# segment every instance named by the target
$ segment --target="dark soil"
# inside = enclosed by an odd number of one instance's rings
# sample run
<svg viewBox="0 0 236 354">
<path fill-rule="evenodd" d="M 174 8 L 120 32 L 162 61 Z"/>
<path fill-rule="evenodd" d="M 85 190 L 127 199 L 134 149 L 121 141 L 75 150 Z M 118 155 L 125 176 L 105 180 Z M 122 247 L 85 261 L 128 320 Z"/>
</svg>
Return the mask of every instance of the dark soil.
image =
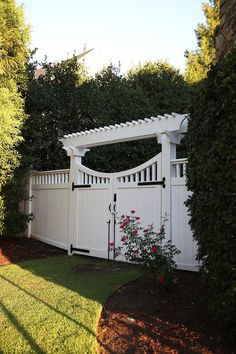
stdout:
<svg viewBox="0 0 236 354">
<path fill-rule="evenodd" d="M 67 252 L 63 250 L 58 248 L 41 242 L 30 238 L 31 239 L 20 237 L 11 237 L 7 238 L 0 238 L 0 266 L 13 263 L 16 263 L 20 261 L 39 258 L 43 258 L 49 256 L 62 254 L 66 254 Z"/>
<path fill-rule="evenodd" d="M 198 274 L 189 272 L 176 271 L 176 284 L 171 284 L 168 290 L 163 289 L 160 285 L 155 284 L 150 278 L 144 277 L 121 288 L 113 295 L 108 300 L 103 309 L 99 323 L 97 335 L 101 354 L 110 353 L 122 354 L 125 353 L 129 354 L 134 353 L 140 354 L 147 353 L 178 353 L 182 354 L 193 353 L 216 354 L 236 353 L 234 345 L 226 340 L 217 325 L 212 323 L 207 315 L 204 307 L 200 300 L 202 296 L 199 281 Z"/>
</svg>

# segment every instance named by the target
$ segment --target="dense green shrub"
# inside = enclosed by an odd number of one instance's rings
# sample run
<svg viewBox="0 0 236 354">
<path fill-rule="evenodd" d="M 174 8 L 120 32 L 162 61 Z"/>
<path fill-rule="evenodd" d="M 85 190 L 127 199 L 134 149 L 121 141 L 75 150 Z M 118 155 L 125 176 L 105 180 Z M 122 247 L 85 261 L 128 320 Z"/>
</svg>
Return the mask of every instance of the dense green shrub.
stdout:
<svg viewBox="0 0 236 354">
<path fill-rule="evenodd" d="M 15 0 L 0 1 L 0 236 L 6 229 L 6 213 L 9 212 L 8 203 L 14 194 L 14 190 L 9 190 L 10 194 L 6 195 L 5 190 L 6 186 L 12 179 L 15 170 L 19 164 L 20 156 L 18 149 L 19 144 L 22 140 L 21 131 L 22 125 L 25 119 L 24 104 L 22 93 L 25 89 L 27 80 L 26 69 L 26 64 L 28 56 L 28 49 L 29 31 L 26 25 L 23 11 L 21 6 L 17 5 Z M 15 199 L 15 208 L 18 209 L 18 204 L 19 200 Z M 15 223 L 15 218 L 12 218 L 11 223 Z"/>
<path fill-rule="evenodd" d="M 28 118 L 24 126 L 23 135 L 25 143 L 22 147 L 22 154 L 31 157 L 31 164 L 34 169 L 41 170 L 59 169 L 68 167 L 69 161 L 65 153 L 59 140 L 64 134 L 74 131 L 83 130 L 89 128 L 89 119 L 81 117 L 80 98 L 78 95 L 78 87 L 84 79 L 84 67 L 80 64 L 75 56 L 61 63 L 43 63 L 47 74 L 41 76 L 37 79 L 34 78 L 34 72 L 37 63 L 32 63 L 32 71 L 26 96 L 26 111 Z"/>
<path fill-rule="evenodd" d="M 200 261 L 204 287 L 204 293 L 209 310 L 215 319 L 232 331 L 236 329 L 236 84 L 236 46 L 230 53 L 218 64 L 210 70 L 207 78 L 203 83 L 193 105 L 188 131 L 187 140 L 189 150 L 187 174 L 187 181 L 188 187 L 193 193 L 187 203 L 190 209 L 191 217 L 191 225 L 198 244 L 198 260 Z"/>
<path fill-rule="evenodd" d="M 86 75 L 83 67 L 77 62 L 76 57 L 61 63 L 51 64 L 44 63 L 48 73 L 37 80 L 31 79 L 27 95 L 26 106 L 29 117 L 24 132 L 27 154 L 33 157 L 32 162 L 33 169 L 45 170 L 69 167 L 69 160 L 58 139 L 65 134 L 127 121 L 170 112 L 185 112 L 188 105 L 188 87 L 179 71 L 166 62 L 147 63 L 134 69 L 126 76 L 120 74 L 119 69 L 111 65 L 101 71 L 91 78 Z M 110 172 L 118 169 L 122 170 L 129 168 L 145 161 L 160 151 L 156 139 L 148 141 L 119 144 L 93 148 L 86 156 L 84 163 L 91 168 Z"/>
</svg>

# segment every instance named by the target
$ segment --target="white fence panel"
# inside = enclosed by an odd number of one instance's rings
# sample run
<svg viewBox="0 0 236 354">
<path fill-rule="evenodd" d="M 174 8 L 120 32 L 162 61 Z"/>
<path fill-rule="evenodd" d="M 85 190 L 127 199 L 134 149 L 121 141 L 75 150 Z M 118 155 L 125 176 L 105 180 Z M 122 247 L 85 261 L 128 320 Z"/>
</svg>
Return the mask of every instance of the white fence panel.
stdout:
<svg viewBox="0 0 236 354">
<path fill-rule="evenodd" d="M 176 247 L 181 251 L 180 255 L 176 256 L 176 262 L 179 269 L 192 270 L 197 270 L 197 261 L 195 260 L 196 254 L 196 244 L 193 238 L 189 223 L 189 217 L 187 208 L 184 204 L 188 197 L 189 193 L 186 186 L 185 172 L 187 160 L 185 159 L 180 159 L 178 160 L 172 160 L 172 175 L 171 184 L 172 206 L 171 208 L 172 212 L 172 218 L 171 222 L 172 232 L 172 240 Z"/>
<path fill-rule="evenodd" d="M 31 224 L 30 231 L 31 236 L 42 241 L 64 249 L 68 249 L 68 224 L 69 202 L 69 170 L 61 170 L 57 171 L 36 172 L 32 174 L 32 211 L 34 218 Z"/>
<path fill-rule="evenodd" d="M 42 241 L 64 249 L 69 249 L 71 243 L 76 248 L 89 248 L 91 256 L 107 257 L 108 227 L 107 221 L 111 222 L 110 227 L 111 235 L 114 228 L 112 214 L 115 210 L 119 213 L 127 213 L 134 208 L 142 217 L 145 224 L 153 222 L 159 228 L 162 215 L 161 200 L 162 186 L 137 186 L 141 182 L 154 182 L 161 179 L 160 161 L 150 161 L 134 169 L 113 174 L 103 174 L 99 172 L 92 171 L 81 165 L 78 171 L 80 177 L 79 180 L 81 184 L 91 184 L 91 189 L 80 188 L 72 192 L 69 182 L 69 170 L 38 172 L 32 174 L 30 186 L 32 197 L 29 208 L 35 216 L 29 228 L 29 235 Z M 197 248 L 192 236 L 192 232 L 189 225 L 189 218 L 187 209 L 184 203 L 188 197 L 185 177 L 186 159 L 171 160 L 171 239 L 176 246 L 182 253 L 175 258 L 179 269 L 196 270 L 197 264 L 195 257 Z M 69 203 L 70 193 L 77 193 L 76 223 L 77 227 L 76 239 L 69 240 L 69 217 L 70 207 Z M 119 233 L 116 228 L 116 241 L 118 245 Z M 117 193 L 117 202 L 112 199 Z"/>
</svg>

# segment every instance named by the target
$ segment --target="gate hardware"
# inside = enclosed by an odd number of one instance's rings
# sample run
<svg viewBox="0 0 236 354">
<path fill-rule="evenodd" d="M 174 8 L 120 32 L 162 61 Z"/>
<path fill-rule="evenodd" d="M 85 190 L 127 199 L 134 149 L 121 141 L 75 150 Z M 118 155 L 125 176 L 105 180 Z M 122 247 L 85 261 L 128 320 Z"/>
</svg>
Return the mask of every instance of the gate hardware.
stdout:
<svg viewBox="0 0 236 354">
<path fill-rule="evenodd" d="M 70 248 L 70 252 L 73 253 L 73 251 L 81 252 L 86 253 L 90 253 L 90 250 L 86 249 L 76 248 L 75 249 L 71 243 Z"/>
<path fill-rule="evenodd" d="M 117 195 L 118 194 L 114 193 L 113 200 L 113 202 L 116 202 L 117 200 Z"/>
<path fill-rule="evenodd" d="M 113 208 L 113 212 L 116 213 L 116 204 L 114 204 Z"/>
<path fill-rule="evenodd" d="M 108 262 L 110 259 L 110 245 L 109 247 L 110 241 L 110 228 L 111 220 L 110 220 L 107 222 L 108 226 Z"/>
<path fill-rule="evenodd" d="M 165 189 L 166 185 L 165 183 L 166 179 L 164 176 L 161 181 L 156 181 L 142 182 L 138 182 L 138 186 L 158 185 L 162 185 L 163 189 L 164 187 Z"/>
<path fill-rule="evenodd" d="M 113 260 L 115 260 L 115 252 L 116 238 L 116 215 L 117 214 L 113 213 L 114 217 L 114 224 L 113 222 L 114 230 L 113 229 L 114 237 L 114 241 L 113 256 Z"/>
<path fill-rule="evenodd" d="M 111 213 L 111 203 L 110 203 L 108 208 Z"/>
<path fill-rule="evenodd" d="M 72 184 L 72 191 L 74 191 L 74 189 L 79 188 L 91 188 L 91 185 L 89 184 L 77 184 L 79 185 L 74 184 L 74 181 Z"/>
</svg>

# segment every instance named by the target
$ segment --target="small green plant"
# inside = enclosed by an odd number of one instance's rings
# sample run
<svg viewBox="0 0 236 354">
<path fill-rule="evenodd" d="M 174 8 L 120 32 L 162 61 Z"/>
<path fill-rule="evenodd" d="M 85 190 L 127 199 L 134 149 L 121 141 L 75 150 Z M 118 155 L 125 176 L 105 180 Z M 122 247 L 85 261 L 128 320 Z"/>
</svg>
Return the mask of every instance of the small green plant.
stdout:
<svg viewBox="0 0 236 354">
<path fill-rule="evenodd" d="M 122 234 L 121 241 L 123 246 L 116 247 L 115 252 L 116 257 L 122 254 L 128 262 L 132 262 L 138 264 L 141 268 L 141 270 L 156 277 L 161 285 L 165 285 L 170 281 L 171 275 L 176 267 L 176 264 L 173 257 L 181 252 L 169 241 L 165 241 L 165 229 L 163 224 L 159 232 L 155 232 L 153 224 L 145 228 L 141 226 L 140 217 L 135 215 L 135 211 L 131 209 L 131 215 L 121 215 L 119 223 Z"/>
</svg>

